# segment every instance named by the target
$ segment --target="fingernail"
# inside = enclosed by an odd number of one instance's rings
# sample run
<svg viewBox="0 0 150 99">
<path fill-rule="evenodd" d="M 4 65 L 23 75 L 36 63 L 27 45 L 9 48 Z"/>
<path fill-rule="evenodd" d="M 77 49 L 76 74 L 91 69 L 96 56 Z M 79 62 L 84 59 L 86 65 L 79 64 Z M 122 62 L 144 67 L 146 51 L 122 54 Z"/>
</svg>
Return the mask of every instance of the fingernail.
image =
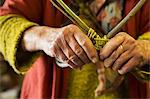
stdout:
<svg viewBox="0 0 150 99">
<path fill-rule="evenodd" d="M 92 60 L 93 64 L 94 63 L 98 62 L 98 60 L 95 56 Z"/>
<path fill-rule="evenodd" d="M 104 65 L 106 68 L 110 67 L 110 65 L 109 61 L 104 61 Z"/>
<path fill-rule="evenodd" d="M 118 70 L 118 73 L 122 75 L 122 74 L 126 73 L 122 70 Z"/>
</svg>

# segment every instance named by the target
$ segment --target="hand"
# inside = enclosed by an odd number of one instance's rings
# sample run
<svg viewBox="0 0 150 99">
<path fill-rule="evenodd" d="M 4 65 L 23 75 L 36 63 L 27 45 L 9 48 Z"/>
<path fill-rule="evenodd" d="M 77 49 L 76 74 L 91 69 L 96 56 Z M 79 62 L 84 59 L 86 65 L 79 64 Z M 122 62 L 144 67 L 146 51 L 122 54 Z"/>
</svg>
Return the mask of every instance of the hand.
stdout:
<svg viewBox="0 0 150 99">
<path fill-rule="evenodd" d="M 98 61 L 98 57 L 97 52 L 89 38 L 76 26 L 74 25 L 68 25 L 68 26 L 61 28 L 39 27 L 33 27 L 31 30 L 25 31 L 29 33 L 24 33 L 27 35 L 24 35 L 24 40 L 26 41 L 25 46 L 26 44 L 26 49 L 31 50 L 35 49 L 42 50 L 48 55 L 52 57 L 54 57 L 58 60 L 62 62 L 68 63 L 68 65 L 72 68 L 77 68 L 82 66 L 85 64 L 90 62 L 90 61 L 94 62 L 94 63 Z M 31 47 L 31 41 L 29 45 L 28 44 L 29 40 L 27 39 L 31 38 L 32 37 L 32 40 L 36 43 L 32 44 L 35 45 Z M 34 34 L 31 32 L 35 32 Z M 38 36 L 35 36 L 36 34 Z M 33 34 L 34 36 L 32 36 Z M 36 37 L 38 38 L 35 38 Z"/>
<path fill-rule="evenodd" d="M 101 49 L 100 55 L 100 59 L 104 61 L 105 68 L 106 67 L 110 67 L 114 70 L 119 72 L 120 74 L 124 74 L 128 72 L 134 68 L 134 67 L 138 66 L 138 67 L 142 66 L 150 61 L 150 41 L 142 40 L 136 40 L 126 33 L 122 32 L 121 32 L 111 39 L 110 39 L 109 43 L 108 41 L 102 50 Z"/>
</svg>

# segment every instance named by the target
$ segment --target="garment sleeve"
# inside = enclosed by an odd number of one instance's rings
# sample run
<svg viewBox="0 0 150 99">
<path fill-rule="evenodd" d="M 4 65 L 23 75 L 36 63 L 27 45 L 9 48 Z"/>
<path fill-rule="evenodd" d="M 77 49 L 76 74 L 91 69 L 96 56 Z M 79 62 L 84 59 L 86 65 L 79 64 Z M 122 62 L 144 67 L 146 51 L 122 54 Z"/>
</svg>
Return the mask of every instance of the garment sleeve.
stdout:
<svg viewBox="0 0 150 99">
<path fill-rule="evenodd" d="M 40 24 L 40 23 L 42 16 L 42 5 L 44 0 L 5 0 L 5 1 L 2 7 L 0 7 L 0 51 L 3 55 L 6 61 L 12 66 L 16 73 L 20 74 L 24 74 L 29 68 L 34 59 L 35 59 L 36 53 L 24 52 L 26 51 L 21 50 L 20 43 L 21 40 L 23 35 L 23 32 L 27 29 L 33 26 Z"/>
<path fill-rule="evenodd" d="M 19 48 L 21 38 L 22 36 L 22 34 L 26 29 L 36 25 L 38 24 L 31 22 L 27 20 L 23 17 L 16 15 L 12 15 L 8 14 L 10 15 L 0 16 L 0 51 L 3 55 L 5 60 L 11 65 L 9 66 L 12 66 L 16 73 L 17 72 L 19 74 L 24 74 L 28 67 L 26 66 L 28 65 L 23 65 L 20 60 L 21 60 L 26 56 L 22 56 L 19 52 L 20 46 Z M 27 57 L 26 57 L 28 59 L 32 57 Z M 32 56 L 33 59 L 33 54 Z M 18 57 L 21 56 L 23 57 Z M 28 61 L 29 63 L 29 60 Z"/>
</svg>

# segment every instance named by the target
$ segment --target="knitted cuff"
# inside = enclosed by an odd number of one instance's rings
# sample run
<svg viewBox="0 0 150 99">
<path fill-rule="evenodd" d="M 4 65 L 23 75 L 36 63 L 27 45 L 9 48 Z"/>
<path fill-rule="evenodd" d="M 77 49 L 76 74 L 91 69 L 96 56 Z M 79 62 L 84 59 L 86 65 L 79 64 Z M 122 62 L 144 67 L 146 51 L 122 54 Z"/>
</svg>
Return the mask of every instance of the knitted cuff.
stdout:
<svg viewBox="0 0 150 99">
<path fill-rule="evenodd" d="M 5 60 L 9 62 L 9 63 L 13 68 L 16 73 L 20 74 L 24 74 L 26 69 L 24 70 L 25 69 L 20 69 L 17 63 L 16 56 L 16 55 L 19 45 L 20 40 L 22 35 L 25 30 L 33 26 L 38 25 L 35 23 L 31 22 L 20 16 L 16 15 L 8 15 L 4 16 L 0 16 L 0 51 L 4 56 Z"/>
</svg>

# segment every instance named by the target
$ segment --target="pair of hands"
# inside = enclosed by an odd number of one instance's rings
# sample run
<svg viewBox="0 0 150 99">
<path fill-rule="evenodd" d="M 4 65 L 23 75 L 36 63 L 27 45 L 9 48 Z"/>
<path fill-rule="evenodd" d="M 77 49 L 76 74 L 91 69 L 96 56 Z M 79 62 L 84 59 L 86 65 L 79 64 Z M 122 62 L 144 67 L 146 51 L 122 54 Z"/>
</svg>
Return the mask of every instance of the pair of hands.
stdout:
<svg viewBox="0 0 150 99">
<path fill-rule="evenodd" d="M 94 63 L 98 63 L 99 59 L 103 61 L 104 62 L 104 66 L 109 67 L 116 71 L 117 71 L 121 74 L 124 74 L 129 71 L 133 68 L 137 66 L 140 66 L 144 64 L 148 61 L 148 57 L 146 51 L 147 48 L 143 48 L 143 44 L 149 44 L 149 42 L 147 41 L 138 41 L 134 39 L 126 33 L 121 32 L 107 42 L 107 43 L 100 52 L 100 53 L 97 52 L 89 38 L 76 26 L 74 25 L 68 25 L 68 26 L 61 28 L 51 28 L 43 26 L 43 27 L 39 26 L 33 27 L 29 30 L 25 31 L 23 39 L 24 41 L 24 48 L 29 51 L 33 51 L 42 50 L 48 55 L 55 58 L 60 61 L 63 62 L 67 63 L 69 67 L 74 68 L 82 68 L 83 65 L 88 63 L 92 61 Z"/>
</svg>

